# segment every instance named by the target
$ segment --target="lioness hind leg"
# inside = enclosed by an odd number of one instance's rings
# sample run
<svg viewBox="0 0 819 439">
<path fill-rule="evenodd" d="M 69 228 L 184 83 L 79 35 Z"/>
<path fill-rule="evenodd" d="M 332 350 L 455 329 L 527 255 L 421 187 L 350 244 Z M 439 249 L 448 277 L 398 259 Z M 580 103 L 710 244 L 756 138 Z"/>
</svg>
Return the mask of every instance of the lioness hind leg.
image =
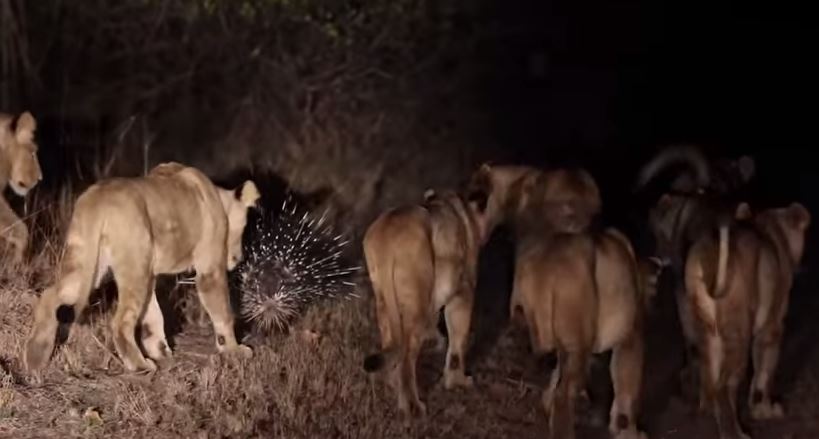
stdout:
<svg viewBox="0 0 819 439">
<path fill-rule="evenodd" d="M 558 350 L 558 363 L 557 370 L 552 373 L 558 373 L 557 384 L 551 397 L 552 401 L 551 411 L 549 419 L 549 426 L 552 439 L 575 439 L 575 400 L 580 390 L 585 388 L 585 381 L 589 356 L 588 352 Z"/>
<path fill-rule="evenodd" d="M 409 388 L 412 407 L 420 416 L 425 416 L 427 412 L 426 405 L 420 400 L 416 370 L 417 370 L 417 364 L 423 342 L 423 333 L 414 333 L 409 336 L 404 365 L 407 386 L 405 388 Z"/>
<path fill-rule="evenodd" d="M 201 271 L 197 268 L 196 282 L 199 299 L 211 319 L 214 328 L 217 350 L 221 353 L 236 353 L 243 357 L 249 358 L 254 354 L 250 348 L 237 342 L 234 330 L 234 323 L 235 319 L 230 302 L 226 273 L 220 270 Z"/>
<path fill-rule="evenodd" d="M 448 350 L 445 362 L 444 379 L 445 389 L 451 389 L 457 386 L 472 387 L 473 379 L 465 375 L 465 358 L 471 321 L 472 303 L 472 296 L 462 291 L 462 292 L 453 297 L 445 307 L 445 315 L 449 340 Z"/>
<path fill-rule="evenodd" d="M 742 348 L 742 343 L 738 343 L 739 347 L 733 345 L 716 334 L 707 334 L 703 337 L 705 342 L 702 354 L 701 382 L 704 386 L 703 391 L 704 401 L 711 409 L 719 431 L 719 438 L 724 439 L 747 439 L 748 437 L 743 431 L 739 423 L 736 403 L 737 391 L 747 364 L 747 349 Z"/>
<path fill-rule="evenodd" d="M 45 289 L 38 300 L 33 311 L 33 323 L 29 338 L 26 345 L 23 361 L 26 368 L 33 371 L 44 367 L 48 361 L 54 348 L 56 335 L 59 324 L 57 317 L 57 312 L 60 306 L 73 306 L 80 300 L 82 295 L 89 294 L 90 287 L 80 270 L 73 270 L 66 273 L 53 285 Z"/>
<path fill-rule="evenodd" d="M 772 401 L 771 397 L 772 379 L 776 370 L 779 356 L 783 329 L 779 326 L 768 325 L 759 332 L 754 339 L 753 346 L 753 363 L 754 375 L 752 380 L 749 405 L 751 409 L 751 417 L 757 420 L 776 419 L 784 417 L 784 411 L 781 405 Z"/>
<path fill-rule="evenodd" d="M 172 352 L 167 342 L 164 326 L 164 319 L 156 295 L 155 289 L 153 287 L 142 321 L 142 345 L 149 357 L 157 362 L 172 357 Z"/>
<path fill-rule="evenodd" d="M 610 412 L 609 427 L 610 433 L 618 438 L 638 438 L 643 435 L 638 429 L 636 423 L 637 407 L 642 387 L 642 377 L 644 358 L 644 347 L 641 333 L 635 332 L 630 338 L 614 348 L 610 366 L 610 372 L 613 385 L 614 397 Z"/>
<path fill-rule="evenodd" d="M 136 326 L 145 311 L 150 289 L 151 277 L 149 270 L 145 267 L 141 270 L 132 265 L 127 269 L 118 269 L 120 265 L 114 265 L 114 274 L 119 292 L 117 305 L 111 324 L 114 345 L 126 371 L 133 372 L 156 371 L 156 364 L 151 360 L 144 357 L 137 344 L 135 334 Z"/>
</svg>

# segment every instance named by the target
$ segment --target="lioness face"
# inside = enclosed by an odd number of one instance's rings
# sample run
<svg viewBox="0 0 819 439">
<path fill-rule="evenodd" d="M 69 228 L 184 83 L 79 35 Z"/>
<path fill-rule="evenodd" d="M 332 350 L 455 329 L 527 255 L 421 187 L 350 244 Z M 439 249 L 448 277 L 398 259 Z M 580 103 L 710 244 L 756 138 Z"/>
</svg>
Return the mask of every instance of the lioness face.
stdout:
<svg viewBox="0 0 819 439">
<path fill-rule="evenodd" d="M 37 157 L 37 145 L 34 141 L 34 132 L 36 128 L 36 121 L 29 112 L 25 112 L 17 118 L 16 126 L 12 128 L 12 119 L 0 114 L 0 153 L 5 154 L 10 164 L 9 184 L 14 192 L 20 196 L 25 196 L 42 178 L 41 169 Z"/>
<path fill-rule="evenodd" d="M 247 221 L 247 216 L 248 208 L 253 207 L 260 196 L 257 188 L 253 182 L 248 180 L 244 184 L 238 194 L 233 190 L 228 190 L 220 189 L 220 197 L 228 219 L 227 256 L 226 266 L 228 270 L 232 270 L 243 260 L 242 241 L 242 237 Z"/>
</svg>

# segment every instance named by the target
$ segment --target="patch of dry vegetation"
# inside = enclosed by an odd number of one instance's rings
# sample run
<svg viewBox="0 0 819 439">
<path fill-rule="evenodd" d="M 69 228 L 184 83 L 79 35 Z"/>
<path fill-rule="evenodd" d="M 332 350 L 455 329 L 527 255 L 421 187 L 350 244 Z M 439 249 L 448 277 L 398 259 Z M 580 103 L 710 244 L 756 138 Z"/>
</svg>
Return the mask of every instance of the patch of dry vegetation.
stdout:
<svg viewBox="0 0 819 439">
<path fill-rule="evenodd" d="M 309 310 L 288 333 L 250 339 L 256 354 L 249 361 L 216 355 L 210 322 L 204 319 L 194 292 L 179 286 L 172 295 L 181 301 L 175 309 L 182 324 L 181 331 L 171 335 L 175 354 L 173 361 L 151 377 L 126 375 L 110 345 L 107 322 L 112 310 L 102 294 L 79 323 L 72 325 L 68 336 L 39 378 L 24 374 L 19 358 L 29 329 L 31 308 L 38 294 L 53 278 L 64 226 L 38 231 L 39 250 L 24 267 L 3 266 L 0 304 L 0 437 L 285 437 L 289 438 L 326 437 L 374 438 L 399 437 L 408 432 L 422 436 L 443 437 L 465 428 L 477 437 L 499 437 L 514 431 L 531 438 L 531 425 L 538 422 L 538 390 L 498 376 L 498 362 L 490 361 L 475 364 L 479 390 L 447 392 L 437 385 L 444 355 L 430 350 L 422 357 L 422 390 L 430 405 L 430 422 L 419 422 L 407 431 L 398 418 L 392 394 L 381 381 L 367 376 L 360 367 L 363 357 L 378 346 L 367 282 L 362 279 L 361 298 L 324 303 Z M 41 212 L 42 223 L 67 224 L 72 196 L 65 196 L 62 203 L 54 202 Z M 506 403 L 496 407 L 498 397 Z"/>
</svg>

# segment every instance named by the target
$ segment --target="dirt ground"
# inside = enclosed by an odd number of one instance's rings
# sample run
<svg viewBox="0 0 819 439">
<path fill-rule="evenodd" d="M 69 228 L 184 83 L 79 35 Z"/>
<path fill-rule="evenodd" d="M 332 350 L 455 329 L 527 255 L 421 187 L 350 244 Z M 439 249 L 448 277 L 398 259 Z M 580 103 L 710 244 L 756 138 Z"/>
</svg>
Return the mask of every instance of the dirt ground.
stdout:
<svg viewBox="0 0 819 439">
<path fill-rule="evenodd" d="M 361 369 L 362 358 L 377 346 L 368 289 L 362 288 L 362 298 L 315 307 L 287 334 L 252 339 L 256 355 L 249 361 L 215 356 L 211 329 L 189 292 L 183 296 L 189 307 L 170 310 L 185 319 L 172 332 L 175 360 L 151 377 L 124 376 L 117 361 L 106 347 L 105 312 L 92 317 L 89 324 L 76 325 L 39 380 L 25 375 L 20 369 L 19 358 L 35 289 L 42 289 L 42 281 L 24 270 L 5 274 L 0 294 L 0 438 L 99 437 L 287 437 L 382 438 L 393 437 L 546 438 L 546 422 L 539 401 L 549 370 L 548 362 L 537 361 L 527 353 L 525 337 L 507 331 L 505 323 L 511 267 L 509 244 L 501 238 L 491 242 L 483 259 L 474 322 L 474 340 L 467 364 L 477 383 L 474 389 L 447 392 L 439 384 L 444 357 L 431 346 L 423 352 L 420 367 L 421 390 L 429 409 L 428 418 L 405 430 L 398 420 L 392 395 L 383 384 L 366 376 Z M 819 438 L 819 355 L 813 336 L 819 329 L 819 299 L 810 286 L 817 284 L 816 259 L 809 250 L 793 296 L 778 382 L 787 413 L 786 421 L 757 424 L 746 423 L 754 438 Z M 695 414 L 677 389 L 676 378 L 681 361 L 681 340 L 672 296 L 661 289 L 647 328 L 647 353 L 642 425 L 652 439 L 716 437 L 712 419 Z M 601 354 L 592 367 L 591 392 L 594 406 L 578 428 L 580 438 L 604 438 L 610 397 L 607 358 Z"/>
</svg>

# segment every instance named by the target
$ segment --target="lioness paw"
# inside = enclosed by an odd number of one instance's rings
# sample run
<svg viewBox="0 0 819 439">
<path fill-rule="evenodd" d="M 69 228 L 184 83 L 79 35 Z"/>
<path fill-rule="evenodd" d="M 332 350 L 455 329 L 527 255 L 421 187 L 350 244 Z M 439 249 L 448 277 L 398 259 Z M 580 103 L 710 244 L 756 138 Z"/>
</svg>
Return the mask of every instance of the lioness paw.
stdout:
<svg viewBox="0 0 819 439">
<path fill-rule="evenodd" d="M 648 436 L 643 432 L 636 429 L 629 429 L 627 430 L 623 430 L 615 434 L 614 437 L 616 439 L 648 439 Z"/>
<path fill-rule="evenodd" d="M 51 353 L 49 348 L 50 344 L 47 342 L 33 338 L 28 342 L 24 352 L 23 361 L 24 368 L 28 371 L 31 372 L 37 371 L 43 368 L 47 363 L 50 358 Z"/>
<path fill-rule="evenodd" d="M 253 350 L 249 347 L 245 345 L 241 344 L 237 344 L 234 348 L 226 348 L 222 351 L 225 354 L 238 356 L 240 358 L 249 359 L 253 357 Z"/>
<path fill-rule="evenodd" d="M 772 403 L 768 401 L 765 401 L 754 405 L 751 408 L 751 417 L 755 420 L 769 420 L 780 419 L 784 417 L 784 411 L 780 403 Z"/>
<path fill-rule="evenodd" d="M 473 377 L 467 376 L 461 372 L 451 372 L 444 375 L 444 385 L 445 389 L 450 390 L 456 387 L 473 388 L 474 386 L 474 382 Z"/>
</svg>

